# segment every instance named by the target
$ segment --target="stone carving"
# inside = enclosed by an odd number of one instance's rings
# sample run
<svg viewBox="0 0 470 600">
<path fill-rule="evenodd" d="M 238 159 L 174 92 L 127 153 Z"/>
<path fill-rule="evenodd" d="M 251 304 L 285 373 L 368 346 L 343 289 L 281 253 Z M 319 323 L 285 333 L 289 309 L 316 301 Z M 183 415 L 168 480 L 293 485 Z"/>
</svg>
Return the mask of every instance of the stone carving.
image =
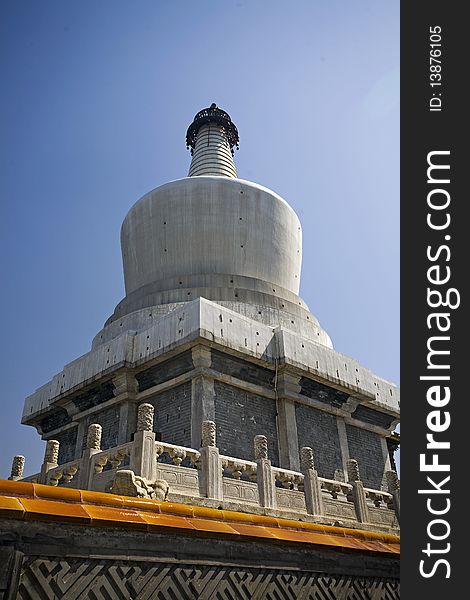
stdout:
<svg viewBox="0 0 470 600">
<path fill-rule="evenodd" d="M 303 471 L 311 469 L 315 469 L 314 461 L 313 452 L 312 448 L 308 447 L 302 447 L 300 451 L 301 469 Z"/>
<path fill-rule="evenodd" d="M 330 494 L 332 498 L 336 500 L 338 497 L 338 495 L 344 493 L 343 489 L 339 482 L 333 481 L 335 480 L 320 479 L 321 490 L 324 490 Z M 349 491 L 349 487 L 348 489 L 347 491 Z"/>
<path fill-rule="evenodd" d="M 235 479 L 239 480 L 244 473 L 251 482 L 256 482 L 257 464 L 254 462 L 223 456 L 221 459 L 222 472 L 226 475 L 233 477 Z"/>
<path fill-rule="evenodd" d="M 227 471 L 234 479 L 239 480 L 242 474 L 246 469 L 246 463 L 243 461 L 238 461 L 234 459 L 228 459 L 226 460 L 222 460 L 222 465 L 223 469 Z"/>
<path fill-rule="evenodd" d="M 215 447 L 216 445 L 216 424 L 212 421 L 203 421 L 202 426 L 202 447 L 206 447 L 210 446 Z"/>
<path fill-rule="evenodd" d="M 22 478 L 23 474 L 24 467 L 25 461 L 25 457 L 21 455 L 15 455 L 12 462 L 11 473 L 9 480 L 17 480 Z"/>
<path fill-rule="evenodd" d="M 94 470 L 95 474 L 98 474 L 102 472 L 108 461 L 109 457 L 107 454 L 104 454 L 99 456 L 95 459 L 94 464 Z"/>
<path fill-rule="evenodd" d="M 193 449 L 166 443 L 160 441 L 155 443 L 155 452 L 157 463 L 163 454 L 167 453 L 171 459 L 173 464 L 177 466 L 181 465 L 182 461 L 189 458 L 189 466 L 195 466 L 198 468 L 200 457 L 201 456 L 199 451 Z"/>
<path fill-rule="evenodd" d="M 348 479 L 350 482 L 359 481 L 360 481 L 360 477 L 359 468 L 357 460 L 353 459 L 348 459 L 347 464 Z"/>
<path fill-rule="evenodd" d="M 118 468 L 125 458 L 125 457 L 130 455 L 128 448 L 123 448 L 114 453 L 111 453 L 109 457 L 109 462 L 111 466 L 112 470 Z"/>
<path fill-rule="evenodd" d="M 161 455 L 165 453 L 166 451 L 163 443 L 159 442 L 157 442 L 156 441 L 155 446 L 156 459 L 158 463 L 159 458 L 160 460 Z"/>
<path fill-rule="evenodd" d="M 149 485 L 154 491 L 154 496 L 156 500 L 165 501 L 167 498 L 169 491 L 169 484 L 165 480 L 161 479 L 156 479 Z"/>
<path fill-rule="evenodd" d="M 323 497 L 324 507 L 324 514 L 330 517 L 341 519 L 345 519 L 351 521 L 357 521 L 356 517 L 355 508 L 352 500 L 346 503 L 341 500 L 336 500 L 332 498 L 327 498 Z"/>
<path fill-rule="evenodd" d="M 306 508 L 305 495 L 301 492 L 293 489 L 276 487 L 276 494 L 277 508 L 291 511 L 297 513 L 306 514 Z"/>
<path fill-rule="evenodd" d="M 45 454 L 44 459 L 44 463 L 58 464 L 58 460 L 59 446 L 60 446 L 59 441 L 55 440 L 48 440 L 46 444 Z"/>
<path fill-rule="evenodd" d="M 146 403 L 142 403 L 144 404 L 139 405 L 138 410 L 137 431 L 153 431 L 154 411 L 153 405 Z"/>
<path fill-rule="evenodd" d="M 300 485 L 304 482 L 304 476 L 299 473 L 281 469 L 273 469 L 275 480 L 279 482 L 284 489 L 293 490 L 298 490 Z"/>
<path fill-rule="evenodd" d="M 112 469 L 118 468 L 125 458 L 130 456 L 131 450 L 131 444 L 127 444 L 104 452 L 94 456 L 94 470 L 95 474 L 101 473 L 109 461 Z"/>
<path fill-rule="evenodd" d="M 357 460 L 353 459 L 349 459 L 347 462 L 347 466 L 348 480 L 352 487 L 350 494 L 348 494 L 348 501 L 352 500 L 354 503 L 357 520 L 362 523 L 369 523 L 369 511 L 366 499 L 366 492 L 364 489 L 363 483 L 360 478 L 359 468 Z M 368 490 L 368 492 L 375 492 L 375 490 Z M 379 491 L 376 493 L 380 495 Z"/>
<path fill-rule="evenodd" d="M 76 463 L 72 463 L 61 466 L 60 468 L 48 471 L 48 484 L 56 487 L 63 478 L 65 484 L 69 484 L 73 479 L 76 474 L 79 470 L 79 465 Z"/>
<path fill-rule="evenodd" d="M 268 459 L 268 444 L 267 437 L 263 435 L 257 435 L 254 439 L 254 446 L 255 458 L 256 460 L 263 459 Z"/>
<path fill-rule="evenodd" d="M 186 452 L 185 448 L 181 447 L 172 447 L 168 452 L 169 455 L 172 460 L 174 465 L 179 466 L 180 466 L 182 462 L 186 457 Z"/>
<path fill-rule="evenodd" d="M 366 489 L 365 494 L 366 498 L 371 500 L 374 504 L 375 507 L 380 508 L 382 504 L 390 504 L 390 498 L 388 494 L 384 492 L 381 492 L 373 490 Z"/>
<path fill-rule="evenodd" d="M 396 472 L 396 471 L 391 470 L 386 472 L 386 478 L 388 490 L 392 494 L 397 491 L 400 490 L 400 481 Z"/>
<path fill-rule="evenodd" d="M 336 469 L 334 473 L 334 480 L 337 481 L 345 483 L 345 477 L 343 469 Z"/>
<path fill-rule="evenodd" d="M 159 500 L 166 500 L 169 489 L 168 483 L 162 479 L 157 479 L 153 481 L 149 481 L 137 475 L 131 470 L 121 470 L 117 471 L 114 479 L 108 490 L 113 493 L 121 495 Z"/>
<path fill-rule="evenodd" d="M 94 450 L 101 450 L 101 443 L 102 429 L 101 425 L 97 424 L 92 424 L 88 427 L 87 440 L 87 448 Z"/>
</svg>

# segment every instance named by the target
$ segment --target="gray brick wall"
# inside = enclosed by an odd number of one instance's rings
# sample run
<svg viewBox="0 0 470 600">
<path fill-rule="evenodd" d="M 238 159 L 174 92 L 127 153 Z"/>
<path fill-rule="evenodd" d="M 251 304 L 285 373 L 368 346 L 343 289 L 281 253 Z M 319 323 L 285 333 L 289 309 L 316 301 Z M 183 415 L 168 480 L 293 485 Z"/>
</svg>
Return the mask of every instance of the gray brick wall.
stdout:
<svg viewBox="0 0 470 600">
<path fill-rule="evenodd" d="M 274 372 L 270 370 L 233 356 L 215 350 L 211 350 L 212 360 L 212 369 L 239 379 L 259 385 L 264 385 L 272 389 L 274 377 Z"/>
<path fill-rule="evenodd" d="M 79 411 L 83 411 L 100 404 L 114 397 L 114 387 L 111 381 L 109 381 L 91 387 L 84 392 L 75 396 L 72 400 L 73 404 L 77 407 Z"/>
<path fill-rule="evenodd" d="M 222 454 L 250 460 L 254 460 L 253 438 L 257 435 L 264 435 L 268 437 L 269 451 L 269 457 L 274 467 L 279 465 L 276 423 L 276 406 L 274 401 L 239 389 L 220 382 L 215 381 L 215 419 L 217 427 L 217 444 Z"/>
<path fill-rule="evenodd" d="M 72 419 L 68 414 L 66 410 L 62 408 L 52 411 L 39 422 L 39 426 L 42 431 L 46 434 L 65 425 L 70 423 Z"/>
<path fill-rule="evenodd" d="M 375 433 L 349 425 L 346 426 L 350 458 L 358 460 L 361 478 L 365 486 L 380 489 L 381 487 L 384 474 L 385 464 L 379 435 Z"/>
<path fill-rule="evenodd" d="M 396 420 L 396 416 L 392 416 L 387 414 L 370 408 L 360 404 L 352 414 L 352 418 L 360 420 L 364 422 L 383 427 L 388 429 L 391 425 L 394 420 Z"/>
<path fill-rule="evenodd" d="M 313 399 L 320 401 L 335 407 L 342 407 L 344 403 L 348 400 L 349 394 L 343 392 L 329 386 L 327 386 L 316 381 L 306 378 L 301 378 L 300 382 L 301 390 L 301 394 Z"/>
<path fill-rule="evenodd" d="M 154 431 L 161 434 L 161 439 L 166 442 L 187 447 L 191 447 L 191 381 L 183 384 L 154 396 L 150 399 L 145 401 L 154 405 L 155 409 L 154 426 Z"/>
<path fill-rule="evenodd" d="M 75 456 L 75 448 L 77 436 L 78 427 L 74 427 L 54 436 L 54 440 L 55 439 L 60 442 L 59 451 L 59 455 L 58 460 L 59 464 L 63 464 L 73 460 L 78 457 Z"/>
<path fill-rule="evenodd" d="M 299 449 L 304 446 L 310 446 L 313 450 L 316 469 L 320 476 L 328 478 L 333 478 L 335 470 L 342 468 L 342 462 L 338 430 L 335 416 L 308 406 L 301 404 L 296 404 L 295 410 L 299 445 Z"/>
<path fill-rule="evenodd" d="M 139 385 L 139 391 L 143 391 L 159 384 L 170 380 L 193 369 L 192 355 L 190 351 L 186 351 L 172 358 L 140 372 L 135 375 Z"/>
</svg>

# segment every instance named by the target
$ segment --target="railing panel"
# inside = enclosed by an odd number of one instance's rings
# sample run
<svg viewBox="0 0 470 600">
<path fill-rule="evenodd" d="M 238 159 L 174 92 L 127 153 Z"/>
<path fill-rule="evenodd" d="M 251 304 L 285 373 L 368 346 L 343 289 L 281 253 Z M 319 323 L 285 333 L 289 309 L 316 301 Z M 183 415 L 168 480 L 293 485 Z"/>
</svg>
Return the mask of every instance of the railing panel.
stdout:
<svg viewBox="0 0 470 600">
<path fill-rule="evenodd" d="M 398 528 L 399 526 L 398 520 L 394 511 L 386 508 L 369 507 L 369 512 L 370 522 L 374 524 L 387 526 L 391 528 Z"/>
<path fill-rule="evenodd" d="M 91 487 L 92 491 L 106 492 L 111 485 L 114 479 L 116 472 L 119 469 L 111 469 L 98 473 L 94 473 L 92 477 L 92 485 Z"/>
<path fill-rule="evenodd" d="M 350 520 L 355 521 L 357 520 L 355 508 L 354 504 L 331 498 L 324 498 L 323 502 L 325 510 L 325 516 L 330 517 L 334 517 L 339 520 L 346 519 Z"/>
<path fill-rule="evenodd" d="M 278 509 L 285 510 L 289 510 L 293 512 L 298 512 L 305 513 L 307 512 L 306 508 L 305 497 L 304 493 L 296 490 L 292 490 L 277 488 L 276 491 L 277 505 Z"/>
<path fill-rule="evenodd" d="M 159 465 L 162 461 L 162 457 L 166 454 L 175 466 L 180 466 L 184 462 L 189 463 L 189 466 L 195 466 L 200 458 L 200 452 L 194 449 L 180 446 L 160 441 L 156 441 L 155 444 L 156 459 Z"/>
<path fill-rule="evenodd" d="M 80 468 L 80 460 L 75 461 L 71 461 L 48 470 L 47 473 L 47 484 L 54 486 L 60 485 L 66 487 L 71 487 L 71 482 L 79 472 Z"/>
<path fill-rule="evenodd" d="M 96 453 L 90 458 L 91 464 L 91 471 L 99 475 L 109 463 L 112 468 L 108 470 L 115 470 L 122 465 L 127 462 L 131 454 L 134 443 L 129 441 L 128 443 L 112 448 Z"/>
<path fill-rule="evenodd" d="M 157 479 L 164 479 L 170 485 L 170 493 L 177 493 L 199 497 L 199 475 L 196 469 L 189 467 L 184 467 L 162 463 L 157 463 L 157 470 L 156 468 Z"/>
<path fill-rule="evenodd" d="M 236 480 L 243 478 L 243 480 L 249 479 L 252 482 L 256 482 L 257 466 L 256 462 L 236 458 L 223 455 L 220 456 L 221 467 L 224 471 L 224 478 L 232 478 Z"/>
<path fill-rule="evenodd" d="M 231 477 L 223 477 L 223 490 L 224 500 L 235 501 L 259 505 L 259 498 L 258 487 L 256 483 L 240 480 L 242 479 L 235 479 Z"/>
</svg>

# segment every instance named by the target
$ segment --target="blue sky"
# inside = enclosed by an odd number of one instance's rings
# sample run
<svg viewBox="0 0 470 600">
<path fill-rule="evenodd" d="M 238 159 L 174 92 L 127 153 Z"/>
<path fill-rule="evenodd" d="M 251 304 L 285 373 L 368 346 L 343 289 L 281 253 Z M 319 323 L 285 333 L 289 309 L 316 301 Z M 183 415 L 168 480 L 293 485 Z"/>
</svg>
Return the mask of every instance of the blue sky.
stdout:
<svg viewBox="0 0 470 600">
<path fill-rule="evenodd" d="M 185 131 L 197 111 L 213 102 L 229 112 L 240 131 L 240 149 L 235 155 L 239 176 L 268 186 L 287 200 L 301 218 L 304 239 L 301 295 L 332 338 L 336 349 L 355 358 L 381 376 L 399 383 L 399 1 L 387 0 L 300 0 L 288 3 L 274 0 L 230 1 L 83 0 L 79 2 L 7 0 L 0 4 L 1 129 L 2 135 L 0 193 L 1 202 L 2 310 L 2 403 L 0 476 L 8 476 L 12 455 L 26 454 L 26 473 L 38 471 L 44 446 L 35 430 L 19 424 L 24 398 L 70 362 L 90 349 L 91 341 L 124 294 L 119 239 L 120 224 L 132 204 L 151 188 L 186 175 L 191 157 L 185 147 Z"/>
</svg>

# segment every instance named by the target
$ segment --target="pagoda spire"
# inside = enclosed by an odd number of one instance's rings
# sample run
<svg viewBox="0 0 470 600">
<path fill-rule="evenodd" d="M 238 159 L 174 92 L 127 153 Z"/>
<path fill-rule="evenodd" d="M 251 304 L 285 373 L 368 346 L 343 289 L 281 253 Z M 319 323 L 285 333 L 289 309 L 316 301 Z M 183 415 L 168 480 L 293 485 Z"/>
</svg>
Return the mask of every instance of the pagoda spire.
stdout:
<svg viewBox="0 0 470 600">
<path fill-rule="evenodd" d="M 234 146 L 238 147 L 239 138 L 237 129 L 228 114 L 213 103 L 210 107 L 204 109 L 197 113 L 187 131 L 186 140 L 187 147 L 191 149 L 192 159 L 188 175 L 193 176 L 206 175 L 214 175 L 237 178 L 237 173 L 233 158 Z"/>
</svg>

